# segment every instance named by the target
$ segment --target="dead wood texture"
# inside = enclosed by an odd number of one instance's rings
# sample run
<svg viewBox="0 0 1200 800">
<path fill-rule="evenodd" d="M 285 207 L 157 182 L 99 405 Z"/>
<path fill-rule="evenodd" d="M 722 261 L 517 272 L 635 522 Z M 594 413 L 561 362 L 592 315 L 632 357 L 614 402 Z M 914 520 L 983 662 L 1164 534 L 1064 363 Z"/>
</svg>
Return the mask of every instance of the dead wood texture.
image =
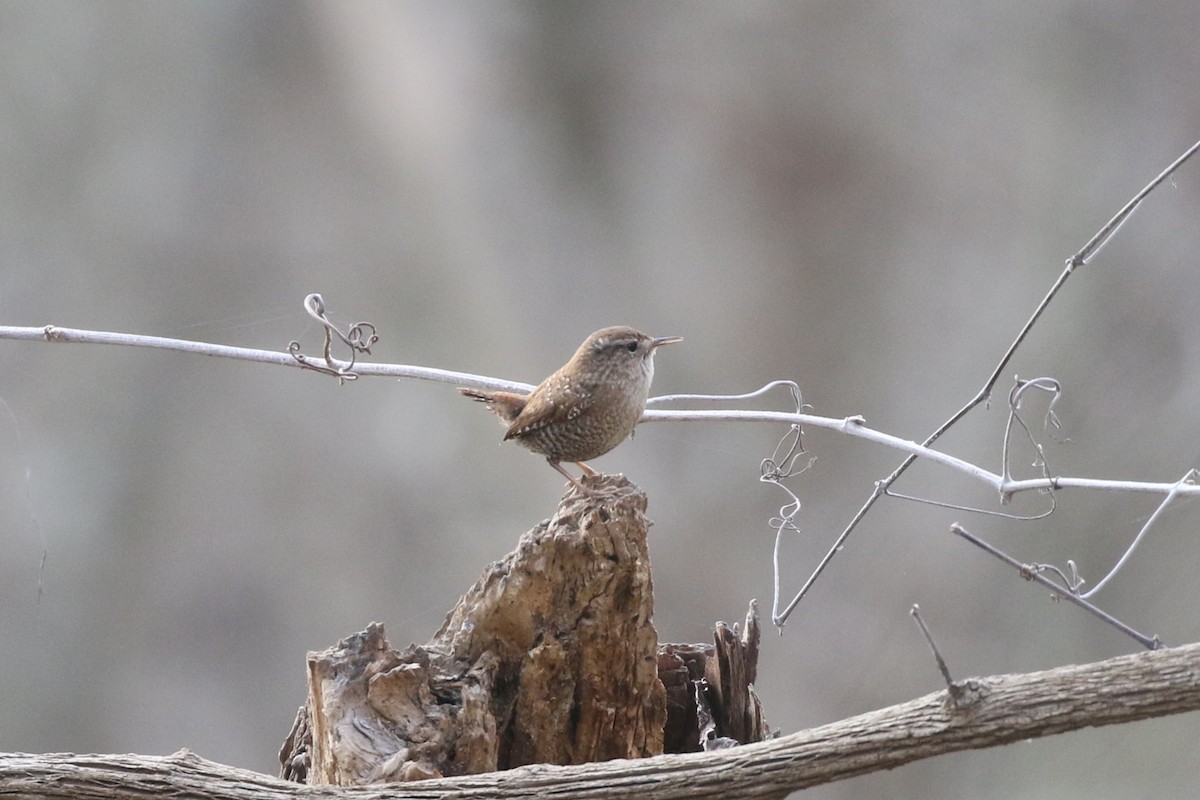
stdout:
<svg viewBox="0 0 1200 800">
<path fill-rule="evenodd" d="M 554 517 L 524 535 L 513 553 L 491 566 L 461 599 L 430 643 L 395 652 L 378 623 L 308 658 L 309 696 L 281 750 L 281 776 L 305 784 L 359 785 L 489 772 L 529 764 L 571 764 L 727 747 L 763 739 L 767 731 L 754 687 L 760 630 L 754 603 L 740 632 L 718 622 L 713 645 L 659 645 L 651 619 L 653 602 L 644 494 L 620 475 L 587 478 L 596 498 L 569 492 Z"/>
<path fill-rule="evenodd" d="M 462 598 L 430 642 L 395 653 L 377 624 L 308 659 L 309 697 L 281 754 L 284 776 L 314 784 L 356 785 L 488 772 L 528 764 L 575 764 L 619 758 L 639 758 L 662 753 L 666 709 L 664 689 L 657 675 L 658 639 L 652 623 L 653 600 L 644 494 L 621 476 L 607 476 L 590 481 L 596 499 L 570 491 L 553 517 L 522 536 L 515 552 L 491 566 Z"/>
<path fill-rule="evenodd" d="M 685 753 L 716 749 L 760 741 L 770 737 L 759 699 L 754 688 L 761 631 L 756 603 L 752 601 L 742 630 L 735 625 L 731 630 L 723 621 L 716 624 L 713 645 L 664 644 L 659 647 L 658 674 L 666 690 L 667 714 L 664 742 L 664 753 Z"/>
<path fill-rule="evenodd" d="M 865 773 L 898 767 L 911 761 L 960 750 L 984 748 L 1094 726 L 1123 723 L 1200 709 L 1200 643 L 1028 674 L 996 676 L 965 681 L 957 703 L 945 691 L 813 729 L 746 746 L 685 755 L 666 755 L 632 761 L 620 760 L 566 767 L 528 766 L 502 772 L 384 786 L 344 789 L 304 786 L 253 772 L 214 764 L 185 751 L 171 756 L 0 754 L 0 798 L 18 797 L 28 800 L 127 800 L 165 796 L 210 798 L 214 800 L 282 800 L 289 798 L 460 800 L 543 798 L 552 795 L 558 800 L 613 800 L 635 796 L 642 800 L 703 800 L 734 797 L 765 798 Z"/>
<path fill-rule="evenodd" d="M 0 798 L 107 800 L 167 796 L 241 800 L 273 798 L 561 798 L 766 798 L 948 752 L 982 748 L 1093 726 L 1115 724 L 1200 709 L 1200 643 L 1034 673 L 961 681 L 953 689 L 799 733 L 737 747 L 724 747 L 743 736 L 765 735 L 761 709 L 753 693 L 759 632 L 753 606 L 742 631 L 718 626 L 713 646 L 656 646 L 643 495 L 621 478 L 598 478 L 599 500 L 569 495 L 553 518 L 522 537 L 515 553 L 493 565 L 463 598 L 430 643 L 396 654 L 377 625 L 309 658 L 310 696 L 281 754 L 288 776 L 331 785 L 304 785 L 206 761 L 184 750 L 170 757 L 0 754 Z M 711 751 L 664 756 L 664 723 L 672 748 Z M 426 777 L 431 779 L 376 787 L 347 785 Z"/>
</svg>

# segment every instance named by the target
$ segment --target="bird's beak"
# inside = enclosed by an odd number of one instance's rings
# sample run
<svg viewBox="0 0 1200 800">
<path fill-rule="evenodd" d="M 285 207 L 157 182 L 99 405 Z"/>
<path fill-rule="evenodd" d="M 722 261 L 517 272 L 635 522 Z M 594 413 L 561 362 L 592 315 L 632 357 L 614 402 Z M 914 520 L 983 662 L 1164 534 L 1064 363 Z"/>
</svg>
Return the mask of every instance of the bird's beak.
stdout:
<svg viewBox="0 0 1200 800">
<path fill-rule="evenodd" d="M 664 337 L 654 338 L 651 343 L 651 350 L 655 349 L 660 346 L 679 342 L 683 341 L 683 337 L 677 336 L 670 336 L 668 337 Z"/>
</svg>

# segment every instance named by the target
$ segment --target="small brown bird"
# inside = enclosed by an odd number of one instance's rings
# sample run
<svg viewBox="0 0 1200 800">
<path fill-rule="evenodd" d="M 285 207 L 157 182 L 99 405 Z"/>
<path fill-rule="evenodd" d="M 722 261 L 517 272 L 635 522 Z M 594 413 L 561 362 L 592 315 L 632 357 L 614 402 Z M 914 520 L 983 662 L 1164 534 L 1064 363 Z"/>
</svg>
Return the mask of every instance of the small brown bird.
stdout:
<svg viewBox="0 0 1200 800">
<path fill-rule="evenodd" d="M 484 403 L 509 426 L 503 440 L 514 440 L 534 452 L 545 456 L 550 465 L 586 494 L 593 495 L 559 463 L 565 461 L 575 462 L 588 476 L 597 474 L 584 462 L 609 452 L 632 434 L 645 408 L 654 371 L 653 357 L 657 347 L 682 341 L 682 337 L 653 338 L 628 326 L 613 326 L 596 331 L 581 344 L 572 358 L 527 395 L 501 391 L 488 392 L 465 388 L 458 389 L 465 396 Z"/>
</svg>

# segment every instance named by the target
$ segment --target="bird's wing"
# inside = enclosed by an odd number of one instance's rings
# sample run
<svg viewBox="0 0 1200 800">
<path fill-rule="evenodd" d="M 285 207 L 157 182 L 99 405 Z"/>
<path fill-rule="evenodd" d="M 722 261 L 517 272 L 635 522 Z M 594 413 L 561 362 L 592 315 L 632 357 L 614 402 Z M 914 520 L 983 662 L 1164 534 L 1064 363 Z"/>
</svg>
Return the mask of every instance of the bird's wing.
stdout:
<svg viewBox="0 0 1200 800">
<path fill-rule="evenodd" d="M 592 391 L 558 372 L 544 381 L 529 397 L 523 409 L 510 425 L 505 435 L 504 440 L 516 438 L 549 425 L 567 422 L 585 413 L 592 403 Z"/>
</svg>

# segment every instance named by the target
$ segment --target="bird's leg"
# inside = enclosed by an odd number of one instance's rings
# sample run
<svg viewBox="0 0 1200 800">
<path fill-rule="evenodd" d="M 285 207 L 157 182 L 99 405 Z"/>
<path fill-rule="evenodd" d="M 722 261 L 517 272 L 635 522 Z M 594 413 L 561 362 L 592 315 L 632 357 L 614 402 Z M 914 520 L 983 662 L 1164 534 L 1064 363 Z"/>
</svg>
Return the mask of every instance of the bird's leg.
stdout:
<svg viewBox="0 0 1200 800">
<path fill-rule="evenodd" d="M 566 477 L 569 482 L 577 488 L 585 495 L 589 497 L 596 497 L 594 492 L 585 487 L 558 462 L 548 458 L 547 460 L 550 465 L 561 474 Z M 596 473 L 589 468 L 592 475 Z"/>
<path fill-rule="evenodd" d="M 574 462 L 586 475 L 591 476 L 595 476 L 599 473 L 587 464 L 583 462 Z"/>
</svg>

